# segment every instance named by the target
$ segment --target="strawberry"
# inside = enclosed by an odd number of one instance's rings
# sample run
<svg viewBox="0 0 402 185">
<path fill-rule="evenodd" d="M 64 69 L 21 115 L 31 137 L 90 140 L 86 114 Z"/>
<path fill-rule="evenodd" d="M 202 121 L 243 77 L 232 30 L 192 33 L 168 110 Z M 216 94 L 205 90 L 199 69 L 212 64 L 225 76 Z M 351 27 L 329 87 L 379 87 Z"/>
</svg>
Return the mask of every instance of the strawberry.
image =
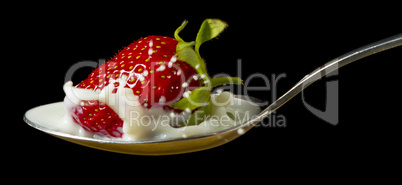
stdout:
<svg viewBox="0 0 402 185">
<path fill-rule="evenodd" d="M 100 66 L 90 74 L 88 78 L 80 83 L 77 87 L 94 90 L 100 90 L 112 83 L 115 87 L 115 92 L 120 84 L 116 80 L 124 76 L 127 81 L 125 88 L 129 88 L 133 90 L 134 94 L 138 96 L 140 101 L 143 106 L 149 108 L 155 105 L 166 106 L 176 101 L 181 98 L 186 87 L 199 87 L 199 82 L 192 77 L 198 78 L 194 75 L 198 74 L 190 65 L 185 62 L 178 60 L 175 54 L 178 41 L 173 38 L 164 36 L 149 36 L 138 40 L 123 49 L 113 58 Z"/>
<path fill-rule="evenodd" d="M 86 130 L 91 132 L 98 133 L 105 136 L 117 137 L 121 137 L 123 134 L 122 130 L 123 122 L 113 110 L 108 106 L 104 103 L 100 102 L 97 100 L 93 100 L 89 101 L 81 101 L 80 106 L 76 106 L 72 108 L 71 112 L 74 119 L 78 124 Z"/>
<path fill-rule="evenodd" d="M 206 70 L 205 63 L 199 54 L 199 49 L 202 43 L 215 37 L 227 27 L 226 23 L 217 19 L 206 19 L 201 26 L 200 30 L 195 41 L 191 42 L 186 42 L 178 36 L 179 32 L 187 25 L 186 21 L 174 32 L 174 38 L 163 36 L 157 36 L 153 35 L 142 38 L 136 41 L 124 48 L 115 56 L 101 65 L 96 69 L 84 80 L 75 87 L 80 88 L 87 89 L 99 92 L 105 87 L 111 84 L 116 88 L 111 93 L 116 93 L 120 85 L 124 83 L 124 88 L 130 88 L 134 95 L 138 96 L 140 102 L 143 107 L 148 108 L 155 106 L 162 106 L 177 112 L 185 110 L 204 115 L 210 114 L 212 105 L 210 95 L 212 88 L 219 85 L 230 84 L 241 84 L 241 79 L 234 77 L 230 77 L 210 78 Z M 106 104 L 97 100 L 92 100 L 88 101 L 81 101 L 77 106 L 72 109 L 72 115 L 75 121 L 85 129 L 89 131 L 99 133 L 109 137 L 120 137 L 123 135 L 122 130 L 123 120 Z M 180 126 L 196 125 L 203 121 L 203 119 L 196 119 L 193 114 Z"/>
</svg>

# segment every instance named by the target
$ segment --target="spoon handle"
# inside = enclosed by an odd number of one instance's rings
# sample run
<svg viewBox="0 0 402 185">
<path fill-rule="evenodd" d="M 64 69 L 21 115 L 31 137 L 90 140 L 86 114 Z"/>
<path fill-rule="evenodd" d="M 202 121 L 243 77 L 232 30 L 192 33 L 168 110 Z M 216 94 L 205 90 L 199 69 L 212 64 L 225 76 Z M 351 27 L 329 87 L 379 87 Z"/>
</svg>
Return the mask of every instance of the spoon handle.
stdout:
<svg viewBox="0 0 402 185">
<path fill-rule="evenodd" d="M 334 59 L 307 75 L 288 91 L 265 109 L 260 114 L 258 117 L 259 121 L 263 119 L 280 107 L 299 93 L 317 80 L 342 67 L 353 62 L 376 53 L 377 53 L 400 46 L 402 45 L 402 33 L 390 37 L 370 44 L 369 44 L 349 52 Z"/>
</svg>

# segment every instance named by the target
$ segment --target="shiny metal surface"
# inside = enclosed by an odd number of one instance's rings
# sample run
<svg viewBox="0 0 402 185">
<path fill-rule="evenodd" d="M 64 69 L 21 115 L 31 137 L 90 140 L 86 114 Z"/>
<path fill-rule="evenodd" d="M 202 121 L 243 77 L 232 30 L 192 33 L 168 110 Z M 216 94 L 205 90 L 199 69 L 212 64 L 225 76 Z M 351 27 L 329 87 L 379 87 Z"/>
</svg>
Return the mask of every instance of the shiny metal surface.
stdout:
<svg viewBox="0 0 402 185">
<path fill-rule="evenodd" d="M 274 111 L 283 105 L 307 87 L 322 77 L 348 64 L 360 59 L 382 51 L 397 47 L 402 45 L 402 34 L 396 35 L 362 47 L 352 51 L 332 60 L 326 64 L 307 75 L 286 93 L 261 112 L 259 115 L 244 123 L 232 128 L 196 137 L 191 137 L 183 139 L 142 141 L 108 141 L 72 135 L 50 129 L 37 124 L 29 119 L 29 112 L 41 107 L 38 107 L 30 110 L 24 115 L 24 120 L 29 125 L 37 129 L 54 136 L 74 143 L 98 149 L 114 152 L 139 155 L 166 155 L 193 152 L 212 148 L 227 143 L 245 133 L 255 125 Z"/>
</svg>

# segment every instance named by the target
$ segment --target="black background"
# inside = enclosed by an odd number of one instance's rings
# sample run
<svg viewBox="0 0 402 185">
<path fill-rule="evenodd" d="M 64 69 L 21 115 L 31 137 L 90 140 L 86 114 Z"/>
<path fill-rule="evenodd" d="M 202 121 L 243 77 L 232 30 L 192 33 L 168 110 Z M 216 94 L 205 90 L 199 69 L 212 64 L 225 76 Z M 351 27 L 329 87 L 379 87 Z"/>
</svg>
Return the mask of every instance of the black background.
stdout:
<svg viewBox="0 0 402 185">
<path fill-rule="evenodd" d="M 306 166 L 313 169 L 340 169 L 349 171 L 345 175 L 352 174 L 355 168 L 371 169 L 377 165 L 384 169 L 383 164 L 391 164 L 398 159 L 396 152 L 400 144 L 397 140 L 400 108 L 399 86 L 400 80 L 398 65 L 402 60 L 402 48 L 397 48 L 374 55 L 351 64 L 339 70 L 338 75 L 320 80 L 305 90 L 304 95 L 308 103 L 322 110 L 325 106 L 326 81 L 339 81 L 339 124 L 334 126 L 313 115 L 304 105 L 299 94 L 275 113 L 286 117 L 286 127 L 254 128 L 239 138 L 222 146 L 204 151 L 179 155 L 154 157 L 125 155 L 97 150 L 77 145 L 55 138 L 30 127 L 23 122 L 22 117 L 26 111 L 39 105 L 62 101 L 64 97 L 62 87 L 66 71 L 77 62 L 111 57 L 120 49 L 141 37 L 149 35 L 161 35 L 172 36 L 175 29 L 186 19 L 190 22 L 181 34 L 186 41 L 193 40 L 203 19 L 208 18 L 220 18 L 230 25 L 219 38 L 204 44 L 201 49 L 201 54 L 205 58 L 210 75 L 225 73 L 235 76 L 237 72 L 236 61 L 240 58 L 243 62 L 241 70 L 244 79 L 255 73 L 261 73 L 268 76 L 286 74 L 277 85 L 277 96 L 281 95 L 288 90 L 305 75 L 334 58 L 359 47 L 402 32 L 395 19 L 398 15 L 389 4 L 364 8 L 357 6 L 333 4 L 285 4 L 281 5 L 232 5 L 196 10 L 188 7 L 178 10 L 159 5 L 123 6 L 90 7 L 57 5 L 30 10 L 4 29 L 10 30 L 9 61 L 7 68 L 10 73 L 4 74 L 6 94 L 14 96 L 9 104 L 14 109 L 4 116 L 12 115 L 11 128 L 4 132 L 12 135 L 12 144 L 7 151 L 25 167 L 41 166 L 57 174 L 65 167 L 73 167 L 82 173 L 98 169 L 131 168 L 148 172 L 156 171 L 173 176 L 195 175 L 193 169 L 215 169 L 216 173 L 224 171 L 238 175 L 243 170 L 255 176 L 270 174 L 287 174 L 291 172 L 302 172 Z M 272 91 L 250 92 L 252 96 L 271 101 Z M 84 79 L 92 69 L 84 69 L 73 77 L 75 84 Z M 262 81 L 254 80 L 253 85 L 263 85 Z M 264 167 L 264 173 L 252 167 Z M 172 166 L 179 167 L 180 171 L 172 171 Z M 238 165 L 252 165 L 243 169 Z"/>
</svg>

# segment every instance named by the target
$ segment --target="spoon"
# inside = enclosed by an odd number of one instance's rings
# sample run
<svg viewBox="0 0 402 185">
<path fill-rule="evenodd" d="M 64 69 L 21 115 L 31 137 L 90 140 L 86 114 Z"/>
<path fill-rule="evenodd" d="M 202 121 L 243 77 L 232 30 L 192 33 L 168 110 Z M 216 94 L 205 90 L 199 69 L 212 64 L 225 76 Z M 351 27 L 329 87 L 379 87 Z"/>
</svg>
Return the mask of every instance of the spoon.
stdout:
<svg viewBox="0 0 402 185">
<path fill-rule="evenodd" d="M 373 43 L 354 50 L 334 59 L 307 75 L 288 91 L 265 109 L 261 113 L 249 120 L 232 128 L 227 129 L 199 136 L 194 137 L 165 140 L 135 141 L 126 141 L 104 140 L 73 135 L 50 129 L 38 123 L 42 120 L 37 120 L 38 114 L 46 115 L 46 110 L 60 109 L 60 112 L 63 113 L 63 104 L 62 102 L 45 105 L 34 108 L 26 112 L 24 116 L 24 121 L 29 125 L 37 129 L 54 136 L 74 143 L 94 148 L 113 152 L 138 155 L 167 155 L 193 152 L 208 149 L 222 145 L 242 135 L 258 123 L 287 102 L 307 87 L 322 77 L 346 65 L 358 60 L 376 53 L 390 49 L 402 45 L 402 33 Z M 246 98 L 242 96 L 237 96 L 237 98 Z"/>
</svg>

